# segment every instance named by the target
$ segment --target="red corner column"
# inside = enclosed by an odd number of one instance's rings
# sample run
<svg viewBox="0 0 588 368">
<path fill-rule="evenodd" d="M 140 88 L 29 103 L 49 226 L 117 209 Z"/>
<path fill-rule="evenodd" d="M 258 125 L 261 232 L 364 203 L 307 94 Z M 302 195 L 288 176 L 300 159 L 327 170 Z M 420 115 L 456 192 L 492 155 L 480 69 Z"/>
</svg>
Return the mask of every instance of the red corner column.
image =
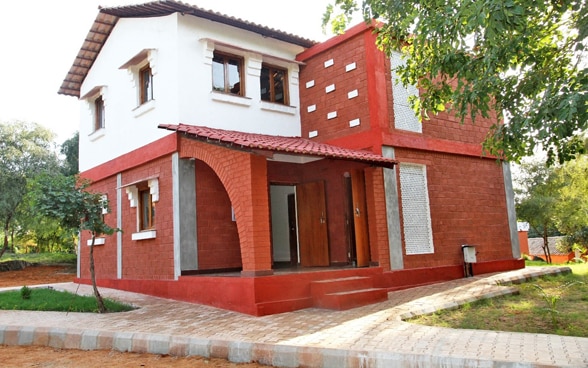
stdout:
<svg viewBox="0 0 588 368">
<path fill-rule="evenodd" d="M 234 185 L 227 189 L 234 207 L 240 241 L 243 270 L 242 276 L 260 276 L 272 274 L 271 265 L 271 240 L 269 210 L 269 194 L 267 176 L 267 162 L 265 157 L 246 154 L 246 160 L 240 160 L 239 169 L 241 175 L 234 176 L 230 179 Z"/>
</svg>

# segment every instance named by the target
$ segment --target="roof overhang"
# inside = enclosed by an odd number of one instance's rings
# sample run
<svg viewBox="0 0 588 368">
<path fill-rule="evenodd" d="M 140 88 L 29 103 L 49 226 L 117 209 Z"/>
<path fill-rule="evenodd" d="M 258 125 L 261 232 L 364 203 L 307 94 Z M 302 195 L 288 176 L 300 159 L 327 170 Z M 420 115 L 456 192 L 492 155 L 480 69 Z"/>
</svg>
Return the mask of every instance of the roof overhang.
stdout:
<svg viewBox="0 0 588 368">
<path fill-rule="evenodd" d="M 240 150 L 262 155 L 270 160 L 297 163 L 305 163 L 326 158 L 359 162 L 374 166 L 389 168 L 393 168 L 397 161 L 368 151 L 350 149 L 322 143 L 299 137 L 289 137 L 240 132 L 206 127 L 181 124 L 160 124 L 158 128 L 174 131 L 189 138 L 211 144 L 220 145 L 232 149 Z"/>
</svg>

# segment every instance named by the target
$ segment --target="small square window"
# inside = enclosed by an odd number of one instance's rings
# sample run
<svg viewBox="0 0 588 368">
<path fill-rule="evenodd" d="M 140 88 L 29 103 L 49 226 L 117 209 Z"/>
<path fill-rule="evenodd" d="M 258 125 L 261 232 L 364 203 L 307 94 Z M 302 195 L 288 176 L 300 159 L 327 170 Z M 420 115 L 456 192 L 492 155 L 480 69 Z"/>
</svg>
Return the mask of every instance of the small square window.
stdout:
<svg viewBox="0 0 588 368">
<path fill-rule="evenodd" d="M 148 65 L 139 70 L 140 88 L 140 104 L 143 104 L 149 101 L 153 100 L 153 77 L 151 67 Z"/>
<path fill-rule="evenodd" d="M 243 59 L 239 57 L 215 52 L 213 57 L 212 70 L 212 76 L 213 90 L 218 92 L 227 93 L 244 96 L 244 92 L 242 76 L 243 64 Z"/>
<path fill-rule="evenodd" d="M 262 67 L 260 80 L 261 96 L 260 100 L 288 105 L 287 70 L 263 64 Z"/>
</svg>

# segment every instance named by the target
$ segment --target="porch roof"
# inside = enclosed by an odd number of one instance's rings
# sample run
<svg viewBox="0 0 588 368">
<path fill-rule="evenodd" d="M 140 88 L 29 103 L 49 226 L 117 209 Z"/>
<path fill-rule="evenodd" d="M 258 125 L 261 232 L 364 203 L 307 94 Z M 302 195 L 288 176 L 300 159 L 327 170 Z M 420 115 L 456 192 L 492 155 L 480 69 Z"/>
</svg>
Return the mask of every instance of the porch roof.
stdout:
<svg viewBox="0 0 588 368">
<path fill-rule="evenodd" d="M 393 159 L 384 157 L 369 151 L 350 149 L 322 143 L 299 137 L 293 137 L 277 136 L 242 132 L 182 124 L 160 124 L 159 128 L 178 132 L 194 139 L 213 144 L 222 144 L 234 149 L 270 151 L 293 155 L 299 155 L 346 160 L 361 162 L 377 166 L 391 168 L 398 162 Z"/>
</svg>

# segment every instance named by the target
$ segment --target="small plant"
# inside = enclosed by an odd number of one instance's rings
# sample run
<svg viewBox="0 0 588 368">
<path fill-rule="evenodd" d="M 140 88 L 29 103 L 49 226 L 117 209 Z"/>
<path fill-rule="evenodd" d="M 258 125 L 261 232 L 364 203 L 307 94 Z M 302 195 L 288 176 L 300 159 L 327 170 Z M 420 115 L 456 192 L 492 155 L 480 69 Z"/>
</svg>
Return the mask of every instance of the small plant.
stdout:
<svg viewBox="0 0 588 368">
<path fill-rule="evenodd" d="M 27 300 L 31 298 L 32 289 L 28 287 L 25 284 L 20 290 L 20 292 L 21 298 Z"/>
<path fill-rule="evenodd" d="M 531 284 L 540 294 L 542 298 L 545 302 L 547 306 L 545 309 L 551 317 L 553 327 L 557 329 L 558 323 L 557 317 L 560 313 L 557 308 L 559 302 L 563 296 L 564 292 L 569 288 L 577 284 L 583 284 L 579 281 L 571 281 L 563 284 L 553 291 L 551 292 L 548 291 L 541 286 L 537 284 Z"/>
</svg>

